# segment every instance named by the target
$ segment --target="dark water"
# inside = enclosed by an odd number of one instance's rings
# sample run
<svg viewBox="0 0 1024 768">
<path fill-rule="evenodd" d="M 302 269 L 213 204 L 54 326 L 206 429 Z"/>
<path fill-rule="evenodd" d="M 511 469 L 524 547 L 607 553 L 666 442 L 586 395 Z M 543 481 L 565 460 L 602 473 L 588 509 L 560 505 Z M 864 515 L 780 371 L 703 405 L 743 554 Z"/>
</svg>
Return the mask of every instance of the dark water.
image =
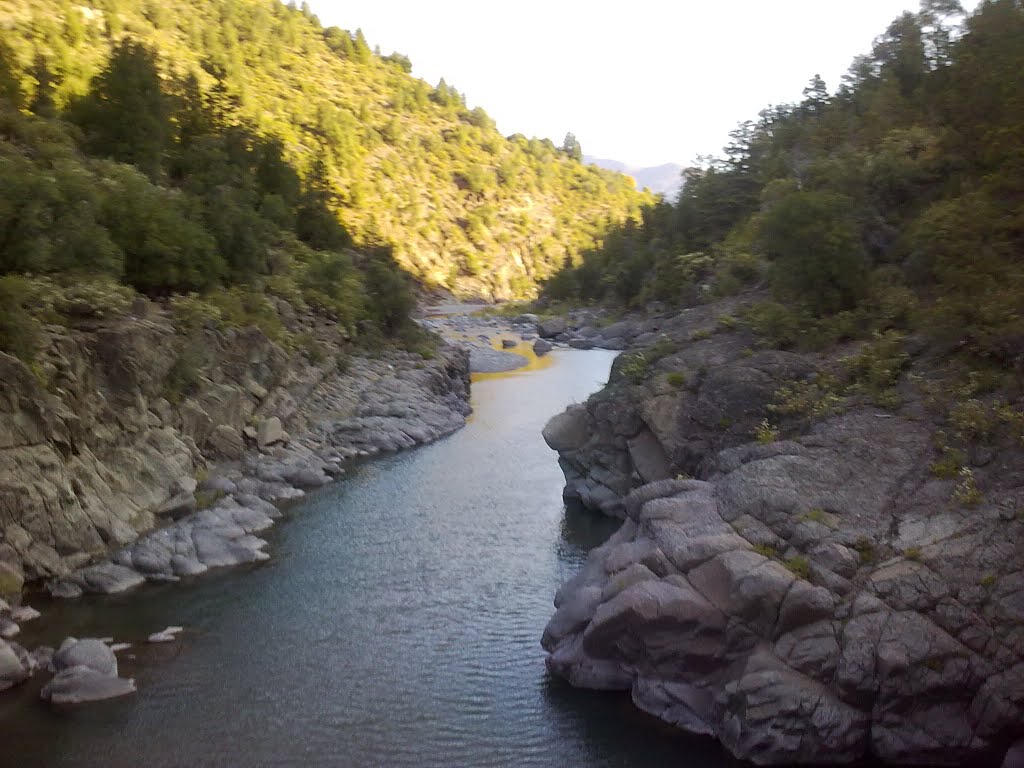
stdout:
<svg viewBox="0 0 1024 768">
<path fill-rule="evenodd" d="M 713 744 L 679 735 L 634 710 L 625 695 L 575 691 L 546 675 L 539 641 L 555 589 L 613 529 L 609 521 L 562 507 L 560 470 L 539 434 L 547 418 L 597 389 L 606 377 L 612 355 L 594 351 L 562 354 L 550 368 L 480 381 L 474 385 L 475 415 L 467 428 L 434 445 L 362 466 L 350 478 L 302 501 L 271 535 L 272 561 L 256 567 L 207 575 L 184 585 L 145 588 L 130 595 L 48 606 L 26 642 L 57 641 L 66 634 L 110 636 L 134 642 L 170 623 L 189 628 L 180 646 L 137 646 L 138 659 L 122 661 L 122 670 L 137 677 L 139 692 L 132 697 L 56 714 L 36 698 L 42 680 L 0 696 L 0 765 L 30 766 L 712 766 L 726 764 Z"/>
</svg>

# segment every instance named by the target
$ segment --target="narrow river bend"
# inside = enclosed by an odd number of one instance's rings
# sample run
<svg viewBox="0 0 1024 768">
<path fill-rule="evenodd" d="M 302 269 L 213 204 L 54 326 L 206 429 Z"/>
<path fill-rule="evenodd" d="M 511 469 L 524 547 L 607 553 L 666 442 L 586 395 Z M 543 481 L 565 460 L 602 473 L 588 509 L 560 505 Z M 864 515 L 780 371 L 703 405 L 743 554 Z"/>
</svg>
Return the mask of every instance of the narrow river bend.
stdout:
<svg viewBox="0 0 1024 768">
<path fill-rule="evenodd" d="M 39 766 L 302 766 L 716 766 L 726 762 L 713 744 L 679 735 L 633 709 L 625 695 L 575 691 L 546 674 L 539 639 L 551 612 L 554 590 L 615 527 L 610 521 L 562 507 L 562 474 L 539 434 L 547 419 L 596 390 L 606 379 L 613 353 L 565 351 L 548 368 L 480 380 L 473 385 L 474 414 L 467 428 L 433 445 L 361 466 L 347 479 L 308 497 L 271 534 L 271 561 L 258 567 L 208 575 L 185 585 L 146 588 L 125 596 L 46 606 L 38 627 L 25 626 L 26 641 L 57 643 L 65 634 L 112 636 L 135 643 L 169 623 L 188 627 L 180 647 L 137 645 L 138 659 L 121 661 L 124 673 L 136 676 L 140 691 L 132 697 L 57 714 L 37 699 L 42 679 L 0 697 L 0 741 L 4 766 Z"/>
</svg>

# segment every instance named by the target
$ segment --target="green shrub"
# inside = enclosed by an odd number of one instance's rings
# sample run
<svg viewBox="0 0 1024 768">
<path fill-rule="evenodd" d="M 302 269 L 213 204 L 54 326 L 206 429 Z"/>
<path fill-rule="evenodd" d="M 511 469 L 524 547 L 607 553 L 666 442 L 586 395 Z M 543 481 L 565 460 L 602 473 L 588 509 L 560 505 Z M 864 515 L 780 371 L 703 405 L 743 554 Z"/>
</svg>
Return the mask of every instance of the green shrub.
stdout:
<svg viewBox="0 0 1024 768">
<path fill-rule="evenodd" d="M 837 411 L 842 401 L 839 391 L 841 387 L 835 377 L 825 372 L 820 372 L 812 381 L 798 381 L 781 387 L 774 393 L 772 402 L 767 406 L 770 412 L 786 416 L 808 417 L 816 419 L 822 418 Z"/>
<path fill-rule="evenodd" d="M 875 552 L 874 543 L 866 537 L 862 537 L 856 541 L 853 547 L 858 553 L 862 563 L 869 563 L 873 561 L 875 557 Z"/>
<path fill-rule="evenodd" d="M 967 458 L 963 452 L 957 449 L 947 446 L 943 446 L 942 451 L 942 457 L 929 465 L 929 469 L 932 475 L 940 479 L 951 479 L 957 477 Z"/>
<path fill-rule="evenodd" d="M 26 307 L 26 303 L 32 298 L 29 287 L 23 278 L 12 276 L 0 277 L 0 350 L 28 362 L 33 360 L 38 352 L 41 340 L 41 330 L 39 324 Z"/>
<path fill-rule="evenodd" d="M 694 330 L 690 335 L 689 339 L 693 342 L 710 339 L 714 334 L 714 330 L 707 328 Z"/>
<path fill-rule="evenodd" d="M 785 567 L 793 573 L 797 577 L 804 580 L 808 580 L 810 569 L 810 565 L 807 558 L 803 556 L 794 556 L 786 559 L 784 562 Z"/>
<path fill-rule="evenodd" d="M 625 379 L 634 383 L 638 383 L 643 380 L 647 373 L 650 364 L 644 353 L 640 352 L 625 355 L 618 367 L 620 375 Z"/>
<path fill-rule="evenodd" d="M 954 489 L 952 497 L 952 500 L 958 504 L 970 507 L 976 506 L 984 500 L 984 496 L 977 486 L 975 477 L 973 471 L 966 467 L 962 467 L 959 472 L 960 481 Z"/>
<path fill-rule="evenodd" d="M 777 556 L 777 551 L 773 546 L 762 543 L 753 546 L 755 552 L 767 558 L 772 559 Z"/>
<path fill-rule="evenodd" d="M 323 347 L 317 339 L 309 332 L 301 332 L 292 337 L 292 342 L 296 349 L 306 356 L 307 359 L 311 364 L 316 365 L 323 361 L 326 355 Z"/>
<path fill-rule="evenodd" d="M 755 428 L 753 435 L 758 443 L 763 445 L 772 443 L 778 439 L 780 434 L 778 429 L 770 423 L 767 419 L 763 419 Z"/>
<path fill-rule="evenodd" d="M 803 329 L 806 319 L 802 314 L 798 313 L 779 303 L 767 301 L 753 305 L 743 313 L 743 318 L 753 333 L 766 339 L 771 346 L 782 349 L 791 349 L 799 344 L 803 336 Z"/>
<path fill-rule="evenodd" d="M 903 370 L 909 361 L 909 356 L 904 349 L 904 335 L 896 331 L 887 331 L 883 333 L 876 333 L 873 342 L 867 344 L 856 354 L 841 360 L 849 382 L 845 390 L 850 394 L 866 394 L 878 405 L 884 407 L 894 407 L 900 404 L 900 397 L 895 387 Z"/>
<path fill-rule="evenodd" d="M 667 374 L 666 379 L 667 383 L 674 388 L 679 389 L 683 388 L 686 384 L 686 377 L 684 373 L 679 371 L 674 371 Z"/>
<path fill-rule="evenodd" d="M 201 372 L 203 361 L 199 343 L 188 340 L 172 364 L 165 379 L 163 397 L 173 404 L 179 404 L 183 399 L 197 393 L 202 380 Z"/>
</svg>

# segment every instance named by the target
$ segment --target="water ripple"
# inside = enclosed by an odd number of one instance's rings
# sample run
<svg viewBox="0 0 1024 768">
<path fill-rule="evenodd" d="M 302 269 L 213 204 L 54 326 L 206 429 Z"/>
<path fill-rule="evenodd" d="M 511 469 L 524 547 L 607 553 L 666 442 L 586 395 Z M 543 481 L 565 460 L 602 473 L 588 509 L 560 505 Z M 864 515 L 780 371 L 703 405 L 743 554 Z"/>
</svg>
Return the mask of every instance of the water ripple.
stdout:
<svg viewBox="0 0 1024 768">
<path fill-rule="evenodd" d="M 477 418 L 464 430 L 432 446 L 359 468 L 347 481 L 310 496 L 272 536 L 273 560 L 264 567 L 206 577 L 177 588 L 153 588 L 125 598 L 69 604 L 40 619 L 53 640 L 71 632 L 137 639 L 159 626 L 177 622 L 190 628 L 182 648 L 166 657 L 150 654 L 124 666 L 140 680 L 135 698 L 57 716 L 41 706 L 29 690 L 0 713 L 0 740 L 17 766 L 295 766 L 411 766 L 714 766 L 726 764 L 716 747 L 669 732 L 632 708 L 626 695 L 575 691 L 546 676 L 539 640 L 558 584 L 580 567 L 587 551 L 612 531 L 607 521 L 561 508 L 561 472 L 538 434 L 547 418 L 592 391 L 607 372 L 611 356 L 600 352 L 564 354 L 554 366 L 517 377 L 490 379 L 473 386 Z"/>
</svg>

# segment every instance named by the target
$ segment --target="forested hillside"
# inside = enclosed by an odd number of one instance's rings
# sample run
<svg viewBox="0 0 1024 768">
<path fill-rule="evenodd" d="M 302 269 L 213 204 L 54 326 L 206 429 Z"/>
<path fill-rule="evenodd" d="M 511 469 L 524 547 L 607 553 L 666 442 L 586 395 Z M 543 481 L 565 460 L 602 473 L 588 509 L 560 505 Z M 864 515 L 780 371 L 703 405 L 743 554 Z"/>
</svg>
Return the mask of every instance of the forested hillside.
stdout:
<svg viewBox="0 0 1024 768">
<path fill-rule="evenodd" d="M 678 204 L 647 207 L 641 225 L 619 227 L 575 269 L 561 273 L 546 285 L 549 299 L 641 306 L 653 300 L 684 306 L 752 289 L 769 289 L 772 296 L 742 318 L 770 344 L 785 348 L 822 349 L 842 341 L 886 333 L 890 341 L 905 333 L 920 334 L 939 354 L 966 361 L 975 374 L 986 368 L 1000 378 L 1024 366 L 1024 30 L 1024 6 L 1017 0 L 988 0 L 966 20 L 956 0 L 924 0 L 920 13 L 902 15 L 876 40 L 870 54 L 858 58 L 834 94 L 815 76 L 798 104 L 770 107 L 736 129 L 723 157 L 706 169 L 690 171 Z"/>
<path fill-rule="evenodd" d="M 5 299 L 0 329 L 20 325 L 9 316 L 19 306 L 66 304 L 67 284 L 107 277 L 109 285 L 92 291 L 120 306 L 127 295 L 118 285 L 154 296 L 204 292 L 220 314 L 260 315 L 268 294 L 327 308 L 354 335 L 361 323 L 393 334 L 410 306 L 409 285 L 391 265 L 394 261 L 425 284 L 481 296 L 523 296 L 581 250 L 593 246 L 607 227 L 637 213 L 645 199 L 626 177 L 588 167 L 549 141 L 501 136 L 483 109 L 467 109 L 462 95 L 442 81 L 435 88 L 413 77 L 406 57 L 372 52 L 361 34 L 322 26 L 310 12 L 269 0 L 101 0 L 79 3 L 57 0 L 0 0 L 0 271 Z M 8 338 L 0 347 L 23 351 L 27 341 Z"/>
</svg>

